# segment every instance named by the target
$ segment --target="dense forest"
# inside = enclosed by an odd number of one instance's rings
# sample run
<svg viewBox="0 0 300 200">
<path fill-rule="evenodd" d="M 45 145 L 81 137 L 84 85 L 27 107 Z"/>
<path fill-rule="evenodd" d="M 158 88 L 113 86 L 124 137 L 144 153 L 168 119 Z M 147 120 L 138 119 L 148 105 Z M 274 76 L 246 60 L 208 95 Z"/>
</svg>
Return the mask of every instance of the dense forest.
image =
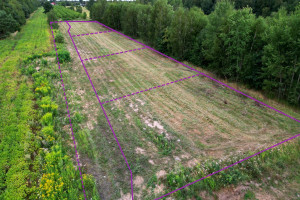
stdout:
<svg viewBox="0 0 300 200">
<path fill-rule="evenodd" d="M 300 4 L 296 5 L 295 1 L 282 1 L 271 8 L 259 4 L 260 8 L 246 6 L 238 1 L 232 2 L 227 0 L 219 1 L 213 6 L 213 11 L 209 14 L 193 4 L 185 6 L 187 1 L 177 4 L 175 0 L 171 3 L 166 0 L 158 0 L 153 3 L 135 3 L 99 1 L 89 5 L 92 19 L 97 20 L 132 37 L 141 39 L 158 50 L 179 60 L 185 60 L 207 69 L 228 80 L 242 83 L 252 88 L 264 91 L 270 97 L 287 101 L 291 104 L 300 105 L 300 39 Z M 265 9 L 269 12 L 279 10 L 276 12 L 265 14 Z"/>
<path fill-rule="evenodd" d="M 30 14 L 40 6 L 40 1 L 36 0 L 1 0 L 0 5 L 0 39 L 5 37 L 10 33 L 21 30 L 20 29 L 20 27 L 26 23 L 26 19 L 29 18 Z"/>
</svg>

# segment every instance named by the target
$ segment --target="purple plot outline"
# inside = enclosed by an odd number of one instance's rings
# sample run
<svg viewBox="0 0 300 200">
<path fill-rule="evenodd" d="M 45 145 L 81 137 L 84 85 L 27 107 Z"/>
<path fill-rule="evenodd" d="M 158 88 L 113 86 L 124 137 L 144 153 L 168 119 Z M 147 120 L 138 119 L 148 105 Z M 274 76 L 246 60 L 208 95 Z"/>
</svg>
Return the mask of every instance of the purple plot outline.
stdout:
<svg viewBox="0 0 300 200">
<path fill-rule="evenodd" d="M 63 81 L 63 75 L 62 77 L 61 67 L 59 61 L 56 45 L 54 35 L 52 24 L 52 22 L 50 22 L 51 29 L 54 45 L 54 46 L 56 53 L 57 61 L 60 74 L 61 78 L 61 82 L 64 93 L 65 100 L 66 106 L 67 111 L 69 119 L 70 127 L 72 135 L 73 142 L 74 144 L 75 154 L 78 166 L 78 169 L 80 174 L 81 182 L 85 199 L 86 200 L 86 193 L 84 187 L 83 179 L 81 170 L 80 166 L 80 162 L 78 156 L 78 154 L 76 146 L 76 141 L 74 135 L 72 124 L 71 120 L 70 113 L 68 105 L 67 97 L 66 96 L 65 89 Z"/>
<path fill-rule="evenodd" d="M 81 57 L 76 45 L 70 32 L 71 26 L 68 22 L 70 22 L 71 21 L 66 21 L 67 25 L 69 26 L 68 33 L 70 37 L 78 55 L 79 59 L 80 59 L 85 71 L 88 78 L 92 86 L 99 103 L 102 109 L 108 123 L 118 145 L 122 155 L 130 172 L 131 178 L 131 188 L 132 200 L 133 200 L 133 177 L 132 172 L 130 168 L 129 164 L 126 158 L 121 146 L 113 129 L 108 117 L 102 104 L 99 97 L 97 92 L 94 86 L 87 70 Z"/>
<path fill-rule="evenodd" d="M 185 80 L 201 75 L 202 74 L 196 74 L 191 76 L 183 78 L 182 78 L 178 80 L 173 81 L 160 85 L 153 87 L 143 90 L 136 92 L 117 98 L 102 102 L 102 104 L 108 103 L 114 101 L 122 99 L 127 97 L 132 96 L 136 94 L 142 93 L 144 92 L 153 90 L 159 88 L 179 82 Z"/>
<path fill-rule="evenodd" d="M 112 31 L 104 31 L 100 32 L 96 32 L 92 33 L 82 34 L 72 35 L 72 37 L 76 37 L 88 35 L 94 35 L 103 33 L 114 32 Z"/>
<path fill-rule="evenodd" d="M 54 23 L 58 23 L 65 22 L 69 25 L 69 29 L 68 32 L 71 39 L 79 57 L 85 70 L 90 81 L 92 85 L 101 107 L 105 115 L 111 129 L 118 144 L 122 154 L 130 171 L 131 175 L 131 190 L 132 200 L 133 198 L 133 186 L 132 173 L 130 169 L 129 165 L 123 152 L 121 146 L 120 146 L 114 131 L 103 107 L 101 102 L 97 93 L 94 87 L 87 71 L 78 51 L 76 46 L 70 33 L 71 26 L 70 26 L 68 22 L 88 22 L 97 23 L 129 39 L 138 43 L 155 52 L 176 62 L 212 80 L 222 85 L 255 101 L 277 112 L 298 122 L 300 122 L 300 120 L 297 119 L 289 115 L 258 100 L 240 91 L 235 89 L 232 87 L 213 78 L 193 68 L 162 53 L 138 41 L 133 39 L 130 37 L 111 28 L 97 21 L 60 21 L 56 22 L 52 22 L 49 24 Z M 262 153 L 275 147 L 291 140 L 300 136 L 300 134 L 296 135 L 276 144 L 256 153 L 239 161 L 210 174 L 195 181 L 185 185 L 162 196 L 155 199 L 156 200 L 161 199 L 169 195 L 189 186 L 206 178 L 225 170 L 242 162 Z"/>
<path fill-rule="evenodd" d="M 122 54 L 129 52 L 131 52 L 144 49 L 148 48 L 146 47 L 141 47 L 143 48 L 138 48 L 130 50 L 123 51 L 119 52 L 106 55 L 99 56 L 97 57 L 93 57 L 85 59 L 84 59 L 81 61 L 86 61 L 98 59 L 105 57 L 111 56 L 115 55 Z"/>
</svg>

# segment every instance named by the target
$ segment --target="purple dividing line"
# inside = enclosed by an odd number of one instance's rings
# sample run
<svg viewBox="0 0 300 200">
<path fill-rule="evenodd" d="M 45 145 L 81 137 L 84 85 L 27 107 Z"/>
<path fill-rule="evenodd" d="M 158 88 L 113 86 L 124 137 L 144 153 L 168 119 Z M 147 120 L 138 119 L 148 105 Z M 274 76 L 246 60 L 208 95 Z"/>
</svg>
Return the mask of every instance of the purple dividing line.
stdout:
<svg viewBox="0 0 300 200">
<path fill-rule="evenodd" d="M 55 42 L 55 40 L 52 26 L 50 23 L 52 34 L 52 35 L 54 43 L 58 65 L 61 78 L 61 82 L 64 93 L 65 100 L 66 106 L 67 111 L 69 119 L 70 127 L 72 135 L 72 137 L 74 145 L 75 153 L 78 166 L 78 169 L 80 174 L 81 182 L 85 199 L 86 200 L 86 193 L 84 187 L 83 179 L 81 170 L 80 165 L 80 163 L 76 146 L 76 142 L 75 140 L 74 133 L 71 120 L 70 113 L 69 109 L 64 85 L 63 80 L 61 69 L 61 67 L 59 61 L 57 50 Z"/>
<path fill-rule="evenodd" d="M 202 72 L 199 71 L 181 62 L 158 51 L 153 48 L 142 43 L 124 34 L 109 27 L 97 21 L 89 21 L 87 22 L 92 22 L 97 23 L 115 32 L 120 34 L 129 39 L 138 43 L 155 52 L 176 62 L 198 73 L 220 84 L 225 86 L 230 89 L 235 91 L 265 106 L 277 112 L 298 122 L 300 122 L 300 120 L 297 119 L 281 111 L 266 104 L 244 93 L 226 84 L 211 77 Z M 82 21 L 82 22 L 86 22 L 87 21 Z"/>
<path fill-rule="evenodd" d="M 103 106 L 98 95 L 96 90 L 94 86 L 87 70 L 82 59 L 81 58 L 80 54 L 72 37 L 70 32 L 71 26 L 68 22 L 67 20 L 66 22 L 69 27 L 68 32 L 74 46 L 78 55 L 79 59 L 81 60 L 82 66 L 83 66 L 87 76 L 92 86 L 99 103 L 102 109 L 108 123 L 118 145 L 121 152 L 123 156 L 127 166 L 130 172 L 131 178 L 131 188 L 132 200 L 133 200 L 133 177 L 132 172 L 130 168 L 129 164 L 125 156 L 120 144 L 114 131 L 110 122 Z"/>
<path fill-rule="evenodd" d="M 80 34 L 76 35 L 72 35 L 72 37 L 76 37 L 88 35 L 94 35 L 102 33 L 115 32 L 113 31 L 109 30 L 111 31 L 96 32 L 94 33 Z"/>
<path fill-rule="evenodd" d="M 191 67 L 168 56 L 144 44 L 133 39 L 128 36 L 113 29 L 97 21 L 64 21 L 70 26 L 67 22 L 88 22 L 97 23 L 117 33 L 146 47 L 157 53 L 174 61 L 192 70 L 197 72 L 202 75 L 227 87 L 230 89 L 235 91 L 271 109 L 294 120 L 298 122 L 300 122 L 300 120 L 299 120 L 288 115 L 252 97 L 247 95 L 242 92 L 231 87 L 203 73 L 196 70 Z M 255 156 L 288 141 L 300 136 L 300 134 L 299 134 L 292 137 L 274 145 L 257 153 L 250 156 L 237 162 L 222 169 L 206 176 L 202 178 L 188 184 L 166 194 L 156 199 L 156 200 L 161 199 L 175 192 L 204 179 L 213 175 L 229 168 Z M 99 99 L 98 97 L 98 99 L 106 117 L 108 122 L 115 137 L 117 139 L 111 125 L 109 121 L 102 105 Z M 130 169 L 130 167 L 129 169 L 131 173 L 131 184 L 132 200 L 133 198 L 133 194 L 132 173 Z M 129 167 L 129 166 L 125 157 L 122 150 L 121 151 L 124 157 L 128 167 Z M 78 54 L 79 55 L 78 51 L 72 38 L 71 38 L 76 49 Z M 87 73 L 87 71 L 84 65 L 83 60 L 81 60 L 82 63 L 86 71 Z"/>
<path fill-rule="evenodd" d="M 106 57 L 114 55 L 123 54 L 123 53 L 132 52 L 138 50 L 146 49 L 146 47 L 142 47 L 144 48 L 139 48 L 131 50 L 128 50 L 120 52 L 110 54 L 96 57 L 86 58 L 88 59 L 84 59 L 81 61 L 86 61 L 91 60 L 98 59 L 102 57 Z"/>
<path fill-rule="evenodd" d="M 160 85 L 150 88 L 143 90 L 133 93 L 120 97 L 113 99 L 103 102 L 101 103 L 103 104 L 118 100 L 131 96 L 132 96 L 136 94 L 142 93 L 148 91 L 159 88 L 179 82 L 185 80 L 201 75 L 202 74 L 195 74 L 195 75 L 184 78 L 170 82 Z"/>
<path fill-rule="evenodd" d="M 263 150 L 256 153 L 239 161 L 232 164 L 219 170 L 208 175 L 190 183 L 179 188 L 166 194 L 155 199 L 156 200 L 158 200 L 170 195 L 170 194 L 174 193 L 191 185 L 202 180 L 220 172 L 225 170 L 238 164 L 242 162 L 260 154 L 264 152 L 282 144 L 300 136 L 300 134 L 296 135 L 283 141 L 276 144 Z"/>
</svg>

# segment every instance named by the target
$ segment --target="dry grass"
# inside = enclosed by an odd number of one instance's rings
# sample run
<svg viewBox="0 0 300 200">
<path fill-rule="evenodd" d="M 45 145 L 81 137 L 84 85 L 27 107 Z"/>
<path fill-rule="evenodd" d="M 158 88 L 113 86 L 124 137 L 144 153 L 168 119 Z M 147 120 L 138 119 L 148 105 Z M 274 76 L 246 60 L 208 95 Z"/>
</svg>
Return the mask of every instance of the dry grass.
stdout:
<svg viewBox="0 0 300 200">
<path fill-rule="evenodd" d="M 149 180 L 158 172 L 162 170 L 168 171 L 179 163 L 188 166 L 192 166 L 209 158 L 223 158 L 240 152 L 253 151 L 264 148 L 296 134 L 299 130 L 299 123 L 263 106 L 256 105 L 253 100 L 244 97 L 229 89 L 218 84 L 203 76 L 199 76 L 184 81 L 105 104 L 104 107 L 133 173 L 135 182 L 134 192 L 139 199 L 151 198 L 165 193 L 163 184 L 154 192 L 149 188 L 145 189 Z M 86 116 L 86 120 L 81 124 L 82 128 L 89 129 L 95 157 L 89 166 L 94 168 L 95 173 L 101 172 L 103 176 L 99 178 L 99 190 L 107 199 L 120 198 L 120 194 L 128 195 L 130 191 L 130 178 L 128 170 L 94 93 L 66 31 L 68 27 L 62 24 L 60 29 L 66 34 L 66 38 L 73 61 L 68 68 L 63 70 L 64 78 L 69 82 L 67 93 L 71 112 L 79 112 Z M 88 71 L 99 96 L 102 102 L 145 89 L 190 76 L 196 73 L 184 67 L 147 49 L 85 62 Z M 141 46 L 114 33 L 106 33 L 104 34 L 74 38 L 77 46 L 83 59 L 89 57 L 102 55 L 106 53 L 113 53 L 140 47 Z M 260 93 L 239 87 L 241 90 L 299 119 L 300 114 L 288 107 L 271 100 L 265 99 Z M 92 23 L 72 23 L 71 34 L 87 33 L 103 30 L 99 25 Z M 101 183 L 106 180 L 106 191 L 101 191 Z M 164 153 L 165 148 L 170 148 L 169 153 Z M 160 135 L 163 139 L 157 139 Z"/>
</svg>

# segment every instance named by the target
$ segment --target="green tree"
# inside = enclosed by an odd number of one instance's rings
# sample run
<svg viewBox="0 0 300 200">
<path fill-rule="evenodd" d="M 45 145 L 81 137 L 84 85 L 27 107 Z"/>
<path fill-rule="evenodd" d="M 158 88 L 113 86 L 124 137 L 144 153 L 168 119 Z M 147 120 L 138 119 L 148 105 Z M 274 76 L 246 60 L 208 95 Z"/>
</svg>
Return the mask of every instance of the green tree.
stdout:
<svg viewBox="0 0 300 200">
<path fill-rule="evenodd" d="M 86 6 L 88 10 L 92 11 L 91 10 L 95 2 L 94 0 L 89 0 Z"/>
<path fill-rule="evenodd" d="M 151 40 L 150 36 L 151 30 L 151 15 L 153 7 L 150 5 L 138 5 L 137 23 L 138 25 L 138 34 L 142 39 L 146 41 L 150 41 Z"/>
<path fill-rule="evenodd" d="M 272 19 L 270 27 L 266 33 L 265 40 L 267 44 L 264 49 L 263 63 L 264 65 L 263 72 L 264 70 L 263 76 L 264 80 L 263 85 L 263 90 L 264 90 L 273 96 L 275 96 L 279 99 L 287 99 L 290 103 L 299 104 L 300 96 L 300 61 L 299 63 L 300 47 L 299 37 L 300 35 L 299 31 L 300 19 L 300 11 L 299 6 L 295 12 L 295 13 L 291 15 L 287 15 L 287 11 L 284 9 L 280 9 Z"/>
<path fill-rule="evenodd" d="M 76 6 L 76 12 L 81 13 L 82 13 L 82 7 L 80 6 Z"/>
<path fill-rule="evenodd" d="M 213 12 L 208 16 L 209 22 L 205 31 L 205 33 L 202 48 L 203 46 L 203 53 L 209 69 L 213 70 L 214 73 L 220 74 L 226 77 L 224 73 L 223 73 L 227 64 L 226 61 L 226 50 L 225 46 L 224 41 L 221 37 L 229 31 L 228 27 L 229 17 L 235 12 L 233 4 L 229 1 L 221 1 L 216 4 L 214 12 Z"/>
<path fill-rule="evenodd" d="M 50 2 L 48 2 L 48 1 L 43 4 L 44 9 L 44 13 L 48 13 L 52 8 L 53 10 L 53 7 Z"/>
<path fill-rule="evenodd" d="M 164 35 L 168 26 L 170 25 L 173 12 L 172 6 L 171 6 L 167 4 L 167 0 L 157 0 L 154 4 L 153 9 L 151 15 L 151 36 L 152 40 L 151 43 L 159 50 L 163 51 L 163 52 L 167 50 L 167 46 L 164 42 Z"/>
<path fill-rule="evenodd" d="M 15 31 L 18 30 L 19 26 L 18 22 L 9 14 L 7 14 L 4 10 L 0 10 L 0 38 L 4 38 L 5 37 L 10 33 Z"/>
</svg>

